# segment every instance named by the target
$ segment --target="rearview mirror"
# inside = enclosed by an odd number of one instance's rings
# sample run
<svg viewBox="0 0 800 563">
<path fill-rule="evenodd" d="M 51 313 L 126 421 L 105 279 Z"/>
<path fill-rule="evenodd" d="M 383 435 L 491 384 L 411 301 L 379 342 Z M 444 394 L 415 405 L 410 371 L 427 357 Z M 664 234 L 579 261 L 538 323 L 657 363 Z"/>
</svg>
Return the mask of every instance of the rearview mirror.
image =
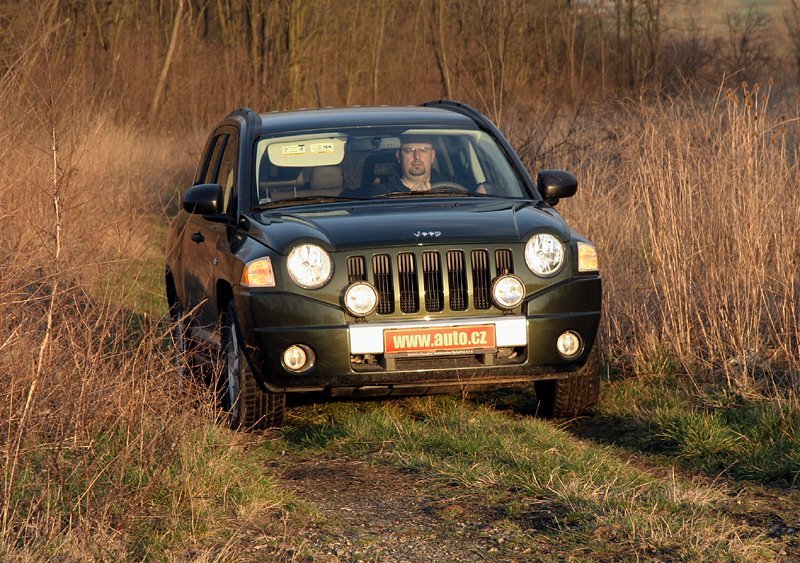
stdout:
<svg viewBox="0 0 800 563">
<path fill-rule="evenodd" d="M 219 213 L 222 207 L 223 193 L 221 185 L 217 184 L 198 184 L 187 189 L 184 193 L 182 199 L 182 203 L 183 209 L 189 213 L 205 215 L 215 215 Z"/>
<path fill-rule="evenodd" d="M 561 170 L 549 170 L 541 170 L 537 176 L 537 189 L 545 201 L 551 205 L 556 205 L 559 199 L 570 197 L 576 193 L 578 185 L 577 178 L 571 173 Z"/>
</svg>

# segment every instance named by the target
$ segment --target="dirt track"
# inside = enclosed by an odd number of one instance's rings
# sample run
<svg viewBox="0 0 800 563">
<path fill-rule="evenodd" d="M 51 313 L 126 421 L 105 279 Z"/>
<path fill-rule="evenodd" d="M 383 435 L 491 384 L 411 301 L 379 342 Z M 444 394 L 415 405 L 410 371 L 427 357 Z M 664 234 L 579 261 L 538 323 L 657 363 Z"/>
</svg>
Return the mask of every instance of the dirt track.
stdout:
<svg viewBox="0 0 800 563">
<path fill-rule="evenodd" d="M 283 534 L 296 547 L 280 556 L 286 560 L 320 561 L 499 561 L 563 560 L 559 545 L 575 556 L 576 546 L 569 544 L 569 525 L 558 506 L 532 502 L 529 510 L 516 514 L 508 514 L 500 507 L 486 505 L 485 497 L 466 491 L 456 484 L 443 485 L 425 477 L 367 461 L 348 459 L 322 460 L 297 459 L 281 464 L 280 484 L 293 492 L 298 500 L 309 505 L 317 514 L 313 521 L 299 528 L 291 526 Z M 720 508 L 722 513 L 743 526 L 748 534 L 772 537 L 781 547 L 777 554 L 777 560 L 800 561 L 800 489 L 769 488 L 743 483 L 724 483 L 730 492 L 727 501 Z M 655 459 L 631 454 L 627 460 L 649 473 L 665 478 L 676 469 Z M 577 546 L 581 559 L 598 560 L 625 559 L 625 548 L 595 554 L 588 545 L 584 552 Z M 682 472 L 687 479 L 718 488 L 722 485 L 719 478 Z M 668 554 L 653 552 L 651 560 L 671 560 Z"/>
</svg>

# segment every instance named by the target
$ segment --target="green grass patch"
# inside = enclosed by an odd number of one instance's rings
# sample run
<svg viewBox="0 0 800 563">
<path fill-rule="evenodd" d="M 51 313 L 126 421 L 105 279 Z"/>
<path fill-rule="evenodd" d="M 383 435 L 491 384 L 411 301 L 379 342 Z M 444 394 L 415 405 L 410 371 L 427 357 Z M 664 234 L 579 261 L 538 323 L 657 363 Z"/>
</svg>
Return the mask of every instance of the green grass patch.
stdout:
<svg viewBox="0 0 800 563">
<path fill-rule="evenodd" d="M 132 524 L 132 554 L 137 558 L 152 559 L 174 554 L 177 548 L 192 546 L 217 552 L 234 539 L 234 535 L 244 526 L 264 526 L 274 519 L 276 514 L 291 504 L 291 497 L 275 485 L 268 472 L 264 472 L 265 458 L 259 450 L 241 447 L 228 431 L 211 425 L 200 425 L 196 431 L 183 437 L 171 462 L 149 497 L 151 514 L 143 513 Z"/>
<path fill-rule="evenodd" d="M 658 451 L 675 457 L 687 466 L 744 479 L 767 483 L 796 484 L 800 475 L 800 402 L 795 398 L 756 399 L 743 397 L 721 389 L 696 387 L 688 378 L 670 376 L 638 378 L 614 382 L 606 386 L 599 410 L 601 420 L 612 421 L 638 430 L 632 435 L 616 441 L 617 433 L 611 434 L 609 441 L 648 451 Z"/>
<path fill-rule="evenodd" d="M 140 241 L 142 250 L 136 254 L 126 254 L 122 256 L 112 249 L 108 250 L 105 255 L 98 257 L 99 263 L 95 268 L 82 274 L 81 284 L 88 290 L 90 297 L 100 302 L 120 304 L 129 314 L 158 319 L 165 315 L 167 310 L 165 283 L 165 262 L 164 247 L 167 235 L 167 226 L 164 221 L 154 221 L 148 236 Z"/>
</svg>

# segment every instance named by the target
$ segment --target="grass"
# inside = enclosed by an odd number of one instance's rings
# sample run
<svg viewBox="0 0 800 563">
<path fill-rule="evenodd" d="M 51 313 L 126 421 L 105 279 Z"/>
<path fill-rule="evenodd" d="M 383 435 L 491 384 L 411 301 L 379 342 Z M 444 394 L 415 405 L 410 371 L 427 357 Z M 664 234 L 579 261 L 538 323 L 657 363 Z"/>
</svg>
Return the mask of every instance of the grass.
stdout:
<svg viewBox="0 0 800 563">
<path fill-rule="evenodd" d="M 138 334 L 138 353 L 124 352 L 135 357 L 119 361 L 117 351 L 101 343 L 92 368 L 70 373 L 62 369 L 63 382 L 53 381 L 39 393 L 31 380 L 14 377 L 9 392 L 31 396 L 31 413 L 25 421 L 13 412 L 5 413 L 13 430 L 11 448 L 6 448 L 3 481 L 5 496 L 2 553 L 7 557 L 55 558 L 140 559 L 158 559 L 190 549 L 223 558 L 242 527 L 269 529 L 291 503 L 291 495 L 273 485 L 270 475 L 262 470 L 266 459 L 258 451 L 247 447 L 248 437 L 230 432 L 217 424 L 217 409 L 207 393 L 182 388 L 163 353 L 159 332 L 143 332 L 141 326 L 131 327 L 120 319 L 119 336 L 132 329 Z M 64 397 L 71 397 L 69 408 L 60 403 Z"/>
<path fill-rule="evenodd" d="M 166 227 L 157 192 L 172 193 L 176 184 L 188 182 L 185 166 L 173 162 L 176 141 L 164 138 L 158 144 L 97 114 L 78 119 L 93 134 L 86 137 L 43 110 L 38 117 L 52 126 L 46 133 L 25 127 L 24 111 L 15 116 L 4 115 L 9 131 L 19 135 L 12 145 L 0 143 L 2 175 L 26 173 L 28 189 L 2 193 L 8 208 L 29 209 L 31 214 L 11 214 L 0 230 L 4 268 L 0 283 L 0 370 L 4 375 L 4 392 L 0 403 L 2 471 L 0 475 L 0 559 L 90 559 L 109 560 L 185 558 L 230 558 L 242 529 L 279 530 L 282 512 L 292 504 L 291 496 L 274 485 L 258 452 L 247 449 L 248 438 L 228 431 L 218 424 L 219 414 L 212 396 L 177 381 L 165 344 L 168 326 L 163 288 L 163 240 Z"/>
<path fill-rule="evenodd" d="M 627 426 L 639 427 L 638 438 L 622 442 L 630 447 L 659 452 L 679 460 L 683 465 L 714 473 L 723 473 L 734 478 L 787 485 L 796 485 L 800 476 L 800 405 L 796 398 L 772 398 L 744 396 L 726 388 L 698 387 L 690 377 L 672 376 L 645 377 L 633 380 L 614 382 L 605 387 L 599 415 L 609 420 L 626 421 Z"/>
</svg>

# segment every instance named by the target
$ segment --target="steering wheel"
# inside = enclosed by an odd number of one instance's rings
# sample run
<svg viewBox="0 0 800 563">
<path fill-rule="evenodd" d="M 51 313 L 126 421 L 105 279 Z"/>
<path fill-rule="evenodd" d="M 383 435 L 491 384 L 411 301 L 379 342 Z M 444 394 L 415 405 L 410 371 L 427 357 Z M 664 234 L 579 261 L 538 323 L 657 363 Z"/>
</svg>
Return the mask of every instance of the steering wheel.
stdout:
<svg viewBox="0 0 800 563">
<path fill-rule="evenodd" d="M 438 189 L 450 188 L 458 191 L 469 192 L 471 191 L 459 183 L 454 181 L 446 180 L 444 181 L 439 181 L 431 184 L 431 191 Z"/>
</svg>

